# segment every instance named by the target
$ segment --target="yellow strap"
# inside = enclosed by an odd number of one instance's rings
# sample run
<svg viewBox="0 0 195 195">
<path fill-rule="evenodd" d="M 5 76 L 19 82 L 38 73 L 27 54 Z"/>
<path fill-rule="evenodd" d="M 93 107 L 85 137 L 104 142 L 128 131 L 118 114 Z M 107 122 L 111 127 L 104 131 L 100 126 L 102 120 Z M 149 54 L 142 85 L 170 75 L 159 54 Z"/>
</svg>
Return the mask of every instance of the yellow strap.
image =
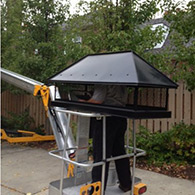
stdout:
<svg viewBox="0 0 195 195">
<path fill-rule="evenodd" d="M 48 87 L 45 85 L 40 86 L 42 85 L 35 85 L 34 91 L 33 95 L 36 96 L 37 96 L 38 92 L 40 91 L 40 92 L 44 106 L 46 113 L 48 110 L 49 95 L 49 87 Z"/>
<path fill-rule="evenodd" d="M 68 167 L 67 178 L 71 177 L 70 176 L 74 177 L 74 165 L 71 163 L 69 163 Z M 75 159 L 70 159 L 73 160 Z"/>
</svg>

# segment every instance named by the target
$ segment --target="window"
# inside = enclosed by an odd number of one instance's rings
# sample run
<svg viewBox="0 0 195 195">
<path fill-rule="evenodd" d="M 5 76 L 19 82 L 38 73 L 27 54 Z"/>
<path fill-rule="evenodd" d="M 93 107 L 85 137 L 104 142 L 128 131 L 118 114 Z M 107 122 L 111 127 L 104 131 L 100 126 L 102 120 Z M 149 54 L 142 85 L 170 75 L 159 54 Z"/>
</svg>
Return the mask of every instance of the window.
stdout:
<svg viewBox="0 0 195 195">
<path fill-rule="evenodd" d="M 154 30 L 158 27 L 160 26 L 161 28 L 162 26 L 163 32 L 164 30 L 163 35 L 163 40 L 154 47 L 154 49 L 162 48 L 168 36 L 169 32 L 169 27 L 168 27 L 162 23 L 158 23 L 160 24 L 156 24 L 152 25 L 152 28 L 150 29 Z"/>
</svg>

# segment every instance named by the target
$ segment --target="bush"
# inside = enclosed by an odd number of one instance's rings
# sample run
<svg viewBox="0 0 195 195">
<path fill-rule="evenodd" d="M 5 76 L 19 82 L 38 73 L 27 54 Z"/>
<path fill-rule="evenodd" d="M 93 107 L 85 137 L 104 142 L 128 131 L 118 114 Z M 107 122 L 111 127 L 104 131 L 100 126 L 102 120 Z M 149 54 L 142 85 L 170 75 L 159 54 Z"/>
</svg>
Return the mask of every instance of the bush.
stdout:
<svg viewBox="0 0 195 195">
<path fill-rule="evenodd" d="M 181 160 L 182 161 L 186 161 L 191 164 L 195 164 L 195 125 L 185 125 L 184 123 L 180 123 L 180 124 L 173 127 L 172 131 L 170 131 L 170 134 L 171 142 L 169 146 L 169 149 L 172 153 L 175 159 Z"/>
<path fill-rule="evenodd" d="M 144 149 L 147 153 L 146 157 L 144 157 L 147 161 L 148 163 L 159 164 L 159 165 L 165 163 L 177 163 L 179 164 L 184 163 L 195 164 L 195 125 L 186 125 L 183 123 L 181 123 L 175 126 L 169 131 L 161 133 L 159 132 L 154 133 L 150 133 L 147 129 L 142 126 L 140 126 L 140 130 L 136 137 L 137 137 L 137 147 L 140 148 Z"/>
<path fill-rule="evenodd" d="M 9 112 L 10 117 L 8 118 L 3 117 L 1 118 L 2 122 L 1 127 L 7 130 L 13 130 L 11 131 L 16 132 L 18 130 L 22 130 L 33 131 L 39 134 L 45 134 L 43 130 L 42 131 L 43 126 L 42 125 L 34 129 L 32 129 L 32 127 L 35 123 L 34 119 L 29 115 L 29 108 L 26 108 L 25 111 L 19 114 L 14 114 L 16 113 Z"/>
</svg>

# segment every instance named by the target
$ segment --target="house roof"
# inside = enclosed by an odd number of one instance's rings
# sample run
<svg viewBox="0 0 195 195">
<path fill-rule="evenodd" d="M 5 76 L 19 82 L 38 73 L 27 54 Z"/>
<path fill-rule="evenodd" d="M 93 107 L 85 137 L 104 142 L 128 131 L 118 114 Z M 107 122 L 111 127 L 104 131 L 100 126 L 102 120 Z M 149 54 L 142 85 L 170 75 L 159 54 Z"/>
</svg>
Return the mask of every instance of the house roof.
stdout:
<svg viewBox="0 0 195 195">
<path fill-rule="evenodd" d="M 131 51 L 125 51 L 123 52 L 105 53 L 88 55 L 76 62 L 71 65 L 48 79 L 49 83 L 57 82 L 64 83 L 87 84 L 105 84 L 124 85 L 142 87 L 158 87 L 173 88 L 177 88 L 177 84 L 175 83 L 166 76 L 151 65 L 142 58 L 135 53 Z"/>
</svg>

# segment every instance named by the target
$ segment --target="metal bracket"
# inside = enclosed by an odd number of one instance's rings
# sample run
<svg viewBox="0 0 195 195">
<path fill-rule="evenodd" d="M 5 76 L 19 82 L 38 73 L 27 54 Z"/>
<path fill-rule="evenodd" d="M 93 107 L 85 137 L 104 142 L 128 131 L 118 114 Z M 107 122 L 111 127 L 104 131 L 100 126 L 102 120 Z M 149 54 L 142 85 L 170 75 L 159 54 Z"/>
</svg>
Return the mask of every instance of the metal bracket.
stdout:
<svg viewBox="0 0 195 195">
<path fill-rule="evenodd" d="M 49 87 L 48 87 L 45 85 L 35 85 L 34 90 L 34 91 L 33 95 L 36 96 L 38 95 L 38 92 L 40 92 L 44 106 L 46 112 L 48 111 L 48 107 L 49 95 L 49 91 L 50 93 Z"/>
</svg>

